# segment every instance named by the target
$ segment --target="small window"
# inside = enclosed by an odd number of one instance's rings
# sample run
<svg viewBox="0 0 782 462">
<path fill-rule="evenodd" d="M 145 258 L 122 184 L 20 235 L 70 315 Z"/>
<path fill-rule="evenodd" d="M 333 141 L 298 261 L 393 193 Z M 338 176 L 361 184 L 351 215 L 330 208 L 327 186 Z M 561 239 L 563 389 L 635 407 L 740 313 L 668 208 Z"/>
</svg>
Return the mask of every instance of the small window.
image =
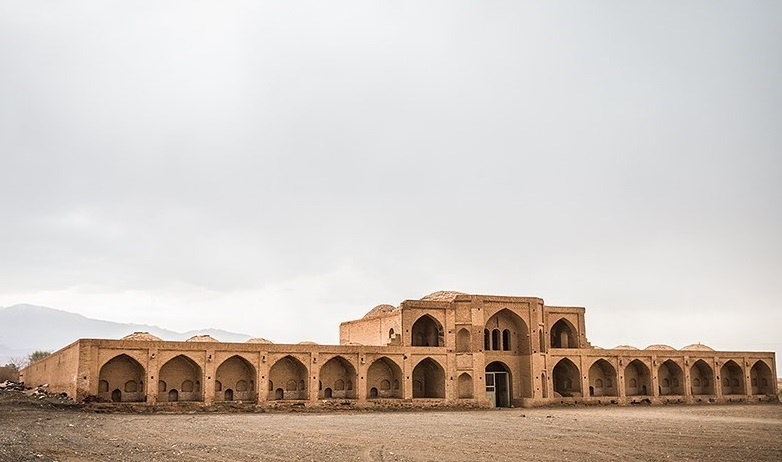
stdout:
<svg viewBox="0 0 782 462">
<path fill-rule="evenodd" d="M 500 330 L 495 328 L 492 332 L 492 350 L 500 350 Z"/>
</svg>

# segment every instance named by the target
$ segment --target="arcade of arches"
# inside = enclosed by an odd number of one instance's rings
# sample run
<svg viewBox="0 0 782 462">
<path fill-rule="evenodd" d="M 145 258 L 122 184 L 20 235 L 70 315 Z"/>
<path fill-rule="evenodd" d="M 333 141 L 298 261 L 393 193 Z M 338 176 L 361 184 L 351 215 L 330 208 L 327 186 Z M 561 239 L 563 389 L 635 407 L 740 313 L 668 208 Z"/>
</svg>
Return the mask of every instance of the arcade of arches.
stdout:
<svg viewBox="0 0 782 462">
<path fill-rule="evenodd" d="M 375 407 L 418 406 L 532 406 L 559 403 L 655 403 L 751 401 L 775 401 L 777 389 L 774 352 L 719 352 L 697 343 L 679 349 L 658 344 L 642 349 L 624 345 L 609 349 L 595 347 L 586 338 L 585 308 L 546 306 L 541 298 L 473 295 L 454 292 L 438 292 L 416 300 L 405 300 L 398 306 L 383 304 L 369 310 L 363 318 L 340 324 L 340 345 L 320 345 L 309 342 L 285 345 L 258 338 L 242 343 L 222 343 L 208 336 L 196 336 L 184 342 L 168 342 L 145 333 L 136 333 L 119 340 L 81 339 L 20 371 L 28 383 L 49 383 L 51 390 L 65 392 L 79 399 L 93 398 L 99 401 L 174 406 L 179 402 L 249 404 L 260 407 L 341 405 Z"/>
</svg>

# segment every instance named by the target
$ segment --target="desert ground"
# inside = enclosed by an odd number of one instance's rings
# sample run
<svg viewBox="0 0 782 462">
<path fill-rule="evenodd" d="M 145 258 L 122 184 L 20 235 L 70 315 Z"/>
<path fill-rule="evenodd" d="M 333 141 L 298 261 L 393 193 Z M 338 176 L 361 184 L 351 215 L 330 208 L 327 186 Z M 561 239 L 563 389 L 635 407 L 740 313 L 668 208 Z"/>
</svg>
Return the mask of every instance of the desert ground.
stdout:
<svg viewBox="0 0 782 462">
<path fill-rule="evenodd" d="M 195 413 L 100 413 L 57 399 L 31 398 L 8 392 L 0 395 L 0 461 L 298 461 L 609 461 L 782 461 L 782 405 L 615 406 L 455 411 L 338 412 Z"/>
</svg>

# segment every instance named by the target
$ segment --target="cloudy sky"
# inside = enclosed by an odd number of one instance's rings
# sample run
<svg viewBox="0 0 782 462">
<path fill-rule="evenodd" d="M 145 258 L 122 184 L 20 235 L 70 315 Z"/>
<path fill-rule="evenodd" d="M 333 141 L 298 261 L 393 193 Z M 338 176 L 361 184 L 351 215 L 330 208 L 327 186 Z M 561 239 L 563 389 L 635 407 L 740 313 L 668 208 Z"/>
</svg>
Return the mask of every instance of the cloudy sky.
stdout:
<svg viewBox="0 0 782 462">
<path fill-rule="evenodd" d="M 550 304 L 586 306 L 588 337 L 597 346 L 706 343 L 724 349 L 782 351 L 782 7 L 780 1 L 404 2 L 239 2 L 46 2 L 0 0 L 0 305 L 40 304 L 113 321 L 148 323 L 177 330 L 216 327 L 287 342 L 338 342 L 338 322 L 359 317 L 378 303 L 397 303 L 438 290 L 542 297 Z"/>
</svg>

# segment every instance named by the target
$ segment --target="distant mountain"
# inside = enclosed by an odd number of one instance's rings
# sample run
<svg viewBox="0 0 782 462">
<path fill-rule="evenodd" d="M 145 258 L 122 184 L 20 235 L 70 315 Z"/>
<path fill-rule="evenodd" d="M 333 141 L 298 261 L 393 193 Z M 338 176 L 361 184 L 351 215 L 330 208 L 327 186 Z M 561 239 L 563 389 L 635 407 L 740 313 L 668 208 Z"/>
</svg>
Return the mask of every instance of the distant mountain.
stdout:
<svg viewBox="0 0 782 462">
<path fill-rule="evenodd" d="M 209 335 L 223 342 L 243 342 L 249 339 L 249 335 L 230 332 L 217 329 L 207 329 L 190 331 L 181 333 L 149 325 L 128 323 L 120 323 L 88 318 L 82 315 L 45 307 L 25 304 L 20 304 L 5 308 L 0 308 L 0 365 L 5 364 L 11 358 L 22 357 L 35 350 L 55 351 L 80 338 L 99 338 L 118 339 L 137 331 L 144 331 L 166 340 L 181 341 L 196 335 Z"/>
</svg>

